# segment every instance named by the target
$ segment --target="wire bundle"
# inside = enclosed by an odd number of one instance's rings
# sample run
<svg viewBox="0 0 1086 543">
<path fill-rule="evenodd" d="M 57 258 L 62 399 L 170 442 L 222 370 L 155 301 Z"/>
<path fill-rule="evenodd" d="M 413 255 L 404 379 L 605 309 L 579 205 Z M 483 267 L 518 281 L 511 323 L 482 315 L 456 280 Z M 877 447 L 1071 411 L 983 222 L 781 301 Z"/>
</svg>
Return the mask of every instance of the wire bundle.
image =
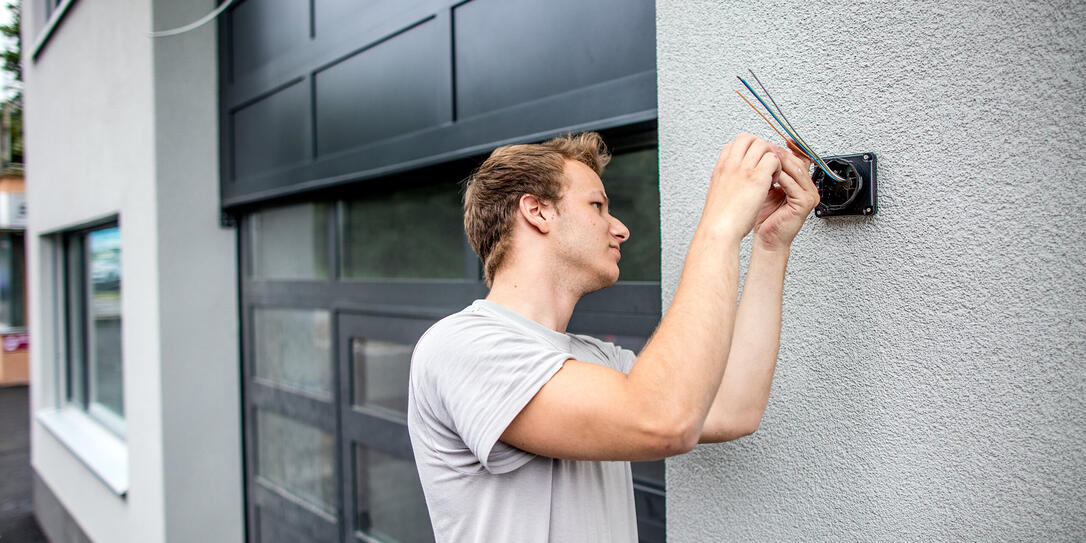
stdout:
<svg viewBox="0 0 1086 543">
<path fill-rule="evenodd" d="M 736 76 L 750 92 L 762 105 L 769 113 L 777 123 L 788 135 L 787 137 L 779 131 L 775 125 L 744 96 L 738 90 L 734 91 L 779 134 L 786 141 L 791 139 L 802 152 L 823 170 L 827 176 L 839 182 L 845 182 L 845 179 L 832 171 L 825 162 L 798 134 L 768 91 L 751 69 L 750 74 L 766 96 L 776 109 L 775 113 L 742 76 Z"/>
</svg>

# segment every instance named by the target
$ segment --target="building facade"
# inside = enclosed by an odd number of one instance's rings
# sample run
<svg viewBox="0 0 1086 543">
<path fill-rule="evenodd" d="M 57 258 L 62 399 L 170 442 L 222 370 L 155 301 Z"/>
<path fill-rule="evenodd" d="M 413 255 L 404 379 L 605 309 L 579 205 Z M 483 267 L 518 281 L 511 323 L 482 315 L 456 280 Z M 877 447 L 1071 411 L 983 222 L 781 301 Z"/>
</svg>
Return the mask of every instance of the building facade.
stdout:
<svg viewBox="0 0 1086 543">
<path fill-rule="evenodd" d="M 213 29 L 179 36 L 170 41 L 151 41 L 148 32 L 197 20 L 213 7 L 210 2 L 48 1 L 23 3 L 27 148 L 36 148 L 27 186 L 30 219 L 27 227 L 32 339 L 41 343 L 32 351 L 32 465 L 36 474 L 35 510 L 47 535 L 54 541 L 241 541 L 244 535 L 239 350 L 236 230 L 220 227 L 217 128 L 217 47 Z"/>
<path fill-rule="evenodd" d="M 825 14 L 776 3 L 482 0 L 234 0 L 210 23 L 174 35 L 151 37 L 217 11 L 213 0 L 24 0 L 28 218 L 26 234 L 32 350 L 32 456 L 37 517 L 52 542 L 250 541 L 426 541 L 432 538 L 405 431 L 406 377 L 411 346 L 428 324 L 486 294 L 479 267 L 461 231 L 459 182 L 495 146 L 583 130 L 600 130 L 616 154 L 604 177 L 615 214 L 631 227 L 619 284 L 582 301 L 570 328 L 640 349 L 671 298 L 718 149 L 740 130 L 772 135 L 732 92 L 732 76 L 754 67 L 817 149 L 828 155 L 871 152 L 879 155 L 879 212 L 869 218 L 811 219 L 795 244 L 786 283 L 784 327 L 777 381 L 760 432 L 736 442 L 697 450 L 664 462 L 634 466 L 639 529 L 642 541 L 803 540 L 1077 540 L 1086 537 L 1086 396 L 1085 208 L 1074 196 L 1082 176 L 1085 9 L 1071 2 L 1021 8 L 1011 1 L 934 7 L 914 2 L 824 6 Z"/>
</svg>

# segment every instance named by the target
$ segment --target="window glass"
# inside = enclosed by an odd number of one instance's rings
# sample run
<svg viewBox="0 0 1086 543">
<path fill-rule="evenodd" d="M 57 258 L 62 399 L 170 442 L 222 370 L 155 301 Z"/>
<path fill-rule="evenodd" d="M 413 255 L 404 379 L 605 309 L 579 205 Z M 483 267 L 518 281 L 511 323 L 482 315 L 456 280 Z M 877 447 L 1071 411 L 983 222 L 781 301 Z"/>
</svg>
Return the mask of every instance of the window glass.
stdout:
<svg viewBox="0 0 1086 543">
<path fill-rule="evenodd" d="M 24 287 L 23 238 L 22 233 L 0 233 L 0 329 L 11 328 L 16 328 L 24 326 L 23 317 L 23 291 Z"/>
<path fill-rule="evenodd" d="M 58 285 L 61 307 L 65 315 L 63 335 L 66 358 L 65 377 L 67 400 L 83 409 L 116 434 L 125 432 L 122 336 L 122 293 L 121 236 L 119 227 L 115 226 L 70 232 L 58 238 L 62 245 L 62 283 Z"/>
<path fill-rule="evenodd" d="M 355 456 L 356 528 L 365 534 L 384 542 L 431 542 L 435 540 L 418 472 L 413 461 L 397 458 L 357 444 L 354 446 Z"/>
<path fill-rule="evenodd" d="M 602 178 L 609 200 L 610 213 L 624 223 L 630 231 L 630 239 L 621 245 L 622 257 L 620 263 L 620 281 L 660 281 L 660 258 L 661 250 L 659 209 L 660 203 L 658 183 L 658 153 L 656 147 L 627 153 L 616 154 L 604 170 Z"/>
<path fill-rule="evenodd" d="M 367 339 L 353 338 L 351 342 L 354 405 L 369 406 L 394 412 L 399 415 L 406 416 L 407 408 L 409 368 L 413 347 L 409 345 Z"/>
<path fill-rule="evenodd" d="M 114 227 L 90 232 L 87 237 L 89 269 L 88 330 L 87 334 L 89 361 L 90 404 L 103 407 L 116 416 L 123 417 L 124 411 L 121 340 L 121 241 L 119 227 Z"/>
<path fill-rule="evenodd" d="M 466 253 L 463 229 L 463 214 L 459 187 L 456 183 L 406 188 L 341 203 L 342 278 L 418 278 L 457 279 L 464 278 Z"/>
<path fill-rule="evenodd" d="M 336 481 L 334 463 L 335 439 L 333 435 L 320 429 L 269 411 L 258 410 L 256 415 L 257 455 L 257 474 L 269 483 L 329 513 L 334 513 L 336 508 Z"/>
<path fill-rule="evenodd" d="M 643 462 L 631 462 L 633 477 L 643 484 L 654 486 L 662 490 L 665 488 L 665 463 L 662 459 L 657 461 Z"/>
<path fill-rule="evenodd" d="M 332 399 L 332 372 L 330 322 L 330 314 L 326 311 L 287 309 L 255 308 L 253 312 L 255 377 L 283 388 L 300 390 L 323 399 Z"/>
<path fill-rule="evenodd" d="M 268 209 L 252 214 L 248 220 L 252 251 L 251 276 L 260 279 L 303 280 L 327 279 L 328 275 L 328 223 L 329 203 L 308 203 L 300 205 Z"/>
<path fill-rule="evenodd" d="M 86 299 L 86 278 L 84 256 L 84 236 L 74 235 L 67 240 L 64 250 L 65 276 L 64 290 L 66 321 L 66 349 L 68 357 L 67 380 L 68 397 L 73 403 L 86 407 L 86 343 L 85 339 Z"/>
</svg>

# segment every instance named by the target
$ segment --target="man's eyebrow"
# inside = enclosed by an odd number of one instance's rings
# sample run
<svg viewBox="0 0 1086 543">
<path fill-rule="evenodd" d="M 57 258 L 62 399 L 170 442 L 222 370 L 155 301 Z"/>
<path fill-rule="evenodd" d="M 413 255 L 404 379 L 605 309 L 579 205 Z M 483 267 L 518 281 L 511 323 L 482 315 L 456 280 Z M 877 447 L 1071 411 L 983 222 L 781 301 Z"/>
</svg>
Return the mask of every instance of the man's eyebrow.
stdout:
<svg viewBox="0 0 1086 543">
<path fill-rule="evenodd" d="M 598 191 L 594 191 L 594 194 L 597 195 L 603 199 L 605 204 L 609 204 L 609 199 L 606 194 L 605 192 L 597 190 Z"/>
</svg>

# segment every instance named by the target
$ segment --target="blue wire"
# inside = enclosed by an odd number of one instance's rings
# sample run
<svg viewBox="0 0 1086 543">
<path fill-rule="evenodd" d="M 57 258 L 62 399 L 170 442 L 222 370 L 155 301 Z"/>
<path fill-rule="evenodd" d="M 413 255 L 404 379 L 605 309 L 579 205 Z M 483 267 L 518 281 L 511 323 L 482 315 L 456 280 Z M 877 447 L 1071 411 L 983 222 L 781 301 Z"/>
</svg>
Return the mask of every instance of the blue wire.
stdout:
<svg viewBox="0 0 1086 543">
<path fill-rule="evenodd" d="M 830 170 L 823 160 L 815 153 L 795 134 L 784 124 L 764 101 L 742 77 L 736 76 L 740 80 L 778 123 L 792 138 L 795 143 L 806 153 L 807 153 L 824 172 L 833 179 L 840 182 L 846 181 Z"/>
<path fill-rule="evenodd" d="M 813 150 L 805 140 L 799 135 L 798 130 L 794 128 L 787 116 L 775 101 L 771 94 L 768 90 L 752 70 L 748 70 L 756 82 L 760 87 L 780 116 L 780 120 L 787 124 L 799 142 L 806 146 L 808 150 Z"/>
<path fill-rule="evenodd" d="M 794 142 L 818 164 L 819 168 L 832 178 L 838 181 L 845 181 L 827 168 L 828 166 L 806 143 L 806 142 L 799 138 L 797 134 L 782 122 L 768 105 L 764 101 L 742 77 L 736 76 L 740 80 L 778 123 L 792 138 Z"/>
<path fill-rule="evenodd" d="M 801 149 L 809 155 L 828 176 L 837 181 L 843 182 L 846 180 L 832 172 L 820 157 L 805 145 L 799 139 L 777 116 L 772 110 L 753 89 L 741 76 L 736 76 L 744 85 L 765 108 L 777 122 Z"/>
</svg>

